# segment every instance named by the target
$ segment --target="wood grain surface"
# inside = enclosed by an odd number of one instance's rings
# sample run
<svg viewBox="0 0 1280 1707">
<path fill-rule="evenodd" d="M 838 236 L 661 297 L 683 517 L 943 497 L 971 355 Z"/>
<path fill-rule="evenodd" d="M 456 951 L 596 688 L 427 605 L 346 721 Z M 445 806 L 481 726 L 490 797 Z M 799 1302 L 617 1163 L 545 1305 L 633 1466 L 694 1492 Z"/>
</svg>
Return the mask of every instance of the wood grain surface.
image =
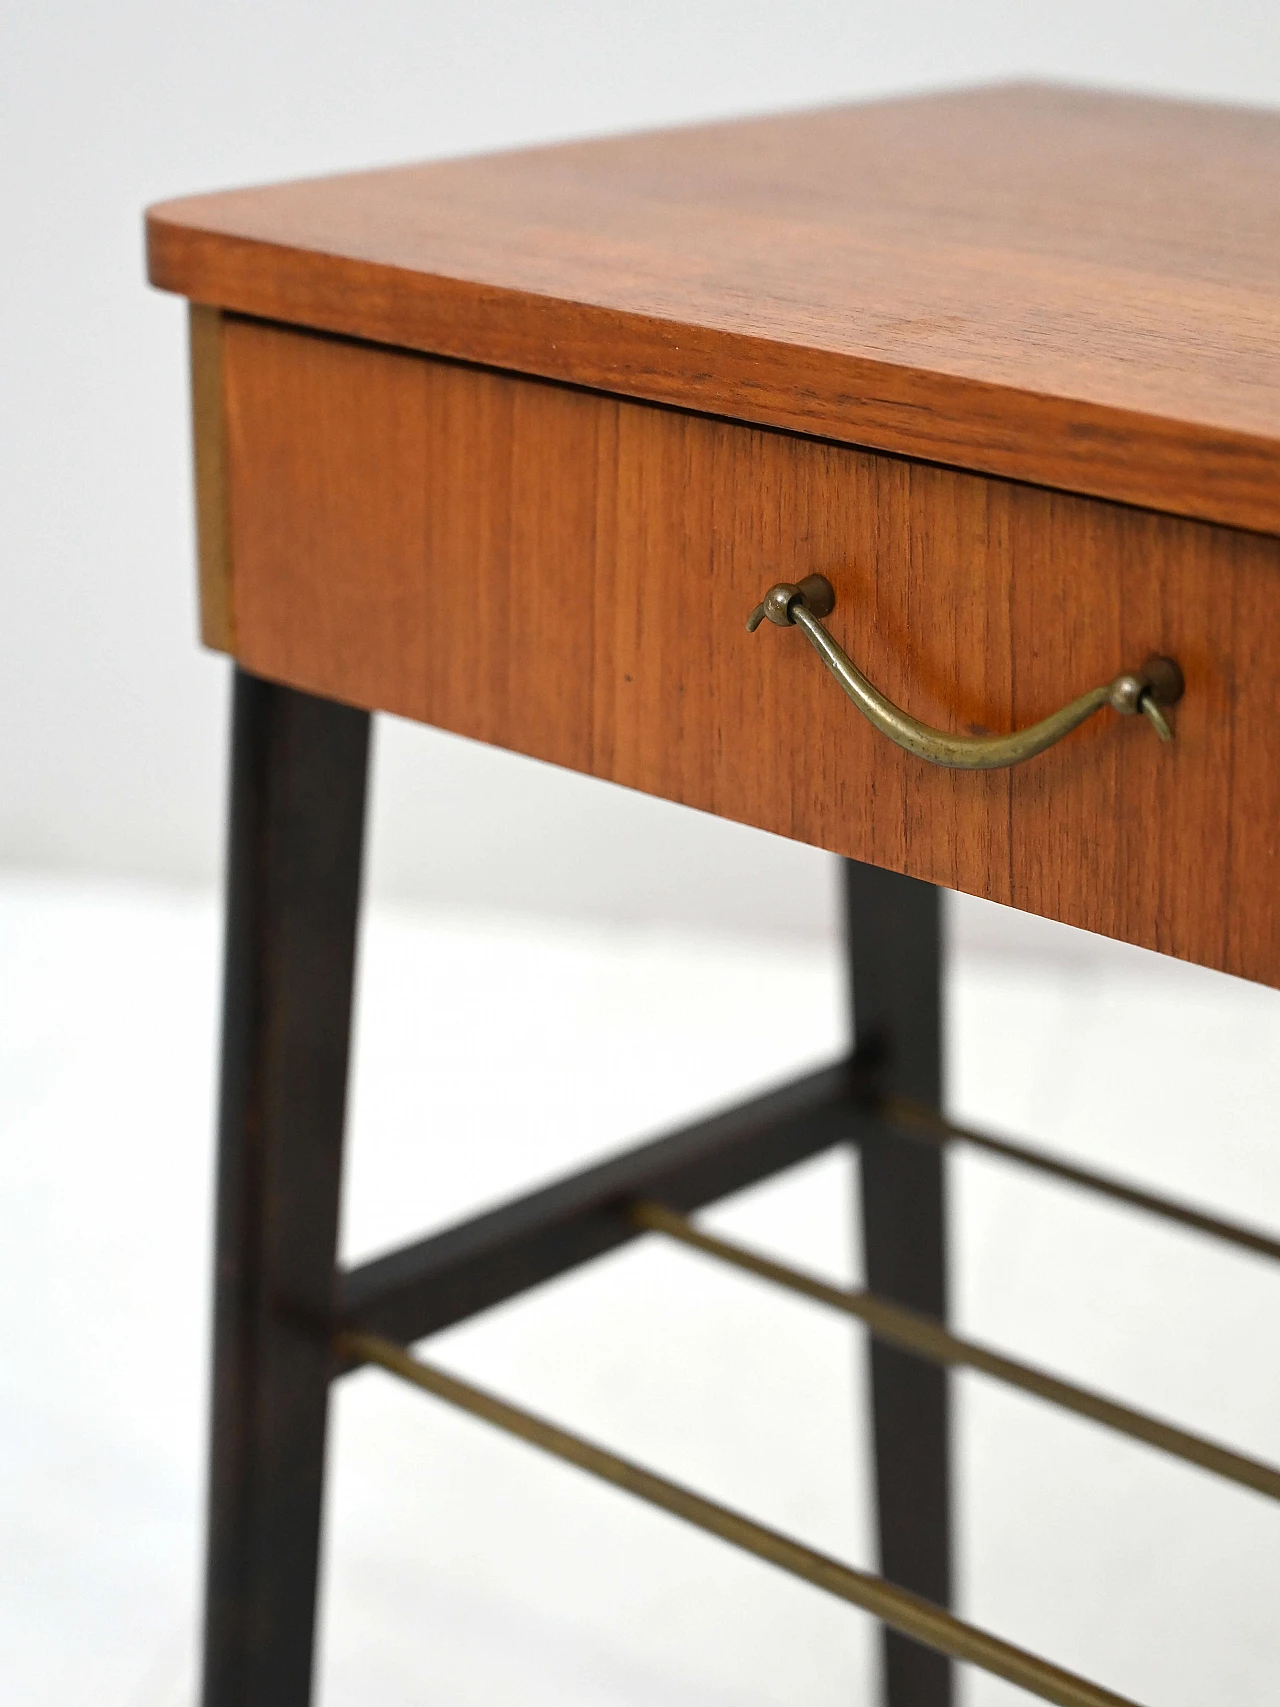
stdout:
<svg viewBox="0 0 1280 1707">
<path fill-rule="evenodd" d="M 1280 983 L 1280 768 L 1274 760 L 1280 716 L 1280 542 L 1250 534 L 384 349 L 228 318 L 223 341 L 236 654 L 250 671 L 344 701 L 396 713 L 932 881 L 1275 985 Z M 970 774 L 934 770 L 893 747 L 856 714 L 799 634 L 768 626 L 748 636 L 743 620 L 770 582 L 820 570 L 839 595 L 830 628 L 877 684 L 919 716 L 956 730 L 1006 729 L 1032 720 L 1157 649 L 1179 658 L 1188 678 L 1173 747 L 1161 747 L 1144 721 L 1101 714 L 1057 748 L 1013 772 Z M 761 895 L 762 909 L 802 911 L 805 896 Z"/>
<path fill-rule="evenodd" d="M 1005 86 L 287 184 L 166 203 L 149 214 L 150 271 L 154 282 L 203 303 L 1229 524 L 1280 534 L 1280 114 L 1034 86 Z"/>
</svg>

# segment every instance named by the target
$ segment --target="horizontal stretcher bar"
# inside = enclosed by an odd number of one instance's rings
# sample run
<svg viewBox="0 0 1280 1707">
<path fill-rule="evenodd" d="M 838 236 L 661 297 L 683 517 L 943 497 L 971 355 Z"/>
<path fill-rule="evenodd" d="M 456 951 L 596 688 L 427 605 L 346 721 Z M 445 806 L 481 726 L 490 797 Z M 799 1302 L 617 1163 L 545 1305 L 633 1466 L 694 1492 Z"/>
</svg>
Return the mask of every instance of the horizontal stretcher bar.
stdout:
<svg viewBox="0 0 1280 1707">
<path fill-rule="evenodd" d="M 796 1079 L 747 1102 L 617 1156 L 347 1272 L 340 1279 L 339 1308 L 341 1321 L 407 1343 L 451 1326 L 641 1236 L 625 1214 L 631 1201 L 652 1196 L 681 1209 L 696 1209 L 842 1143 L 856 1140 L 871 1115 L 859 1095 L 853 1063 L 841 1062 Z"/>
<path fill-rule="evenodd" d="M 862 1320 L 877 1339 L 944 1366 L 969 1368 L 1268 1497 L 1280 1500 L 1280 1470 L 951 1333 L 940 1322 L 863 1290 L 839 1287 L 701 1229 L 663 1205 L 645 1201 L 633 1206 L 631 1215 L 635 1225 L 664 1235 L 713 1258 Z"/>
<path fill-rule="evenodd" d="M 337 1352 L 347 1363 L 372 1363 L 439 1398 L 870 1613 L 904 1635 L 956 1659 L 970 1662 L 1061 1707 L 1139 1707 L 1136 1703 L 1088 1681 L 956 1617 L 940 1607 L 873 1574 L 859 1571 L 720 1505 L 419 1360 L 384 1337 L 348 1330 L 337 1337 Z"/>
</svg>

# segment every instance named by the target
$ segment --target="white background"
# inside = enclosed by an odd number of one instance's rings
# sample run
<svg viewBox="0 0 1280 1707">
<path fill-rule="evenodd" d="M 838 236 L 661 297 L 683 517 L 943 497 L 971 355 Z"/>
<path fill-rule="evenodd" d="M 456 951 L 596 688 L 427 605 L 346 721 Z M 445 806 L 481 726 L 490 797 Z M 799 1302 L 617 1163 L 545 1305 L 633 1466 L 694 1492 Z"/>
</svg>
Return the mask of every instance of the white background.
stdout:
<svg viewBox="0 0 1280 1707">
<path fill-rule="evenodd" d="M 242 182 L 1016 74 L 1278 104 L 1280 8 L 1264 3 L 947 3 L 351 4 L 10 4 L 0 12 L 0 568 L 5 596 L 0 634 L 0 1698 L 19 1707 L 191 1707 L 196 1639 L 220 859 L 227 664 L 196 649 L 183 308 L 144 286 L 140 212 L 151 199 Z M 386 723 L 379 729 L 371 916 L 364 947 L 345 1252 L 357 1257 L 838 1048 L 843 1020 L 830 863 L 818 853 L 427 731 Z M 337 1402 L 320 1707 L 518 1701 L 541 1707 L 817 1707 L 872 1699 L 869 1623 L 365 1376 Z M 1269 1707 L 1275 1696 L 1280 1521 L 1273 1507 L 977 1382 L 958 1382 L 962 1605 L 983 1623 L 1152 1703 Z M 1247 1220 L 1279 1226 L 1280 997 L 973 903 L 952 906 L 951 1096 L 958 1111 Z M 440 1359 L 846 1557 L 870 1565 L 863 1403 L 847 1326 L 658 1250 L 630 1253 L 446 1338 Z M 1280 1459 L 1280 1274 L 973 1160 L 954 1167 L 956 1319 L 968 1332 L 1272 1460 Z M 716 1213 L 741 1235 L 837 1276 L 858 1274 L 847 1162 L 834 1157 Z M 1024 1700 L 1002 1685 L 969 1679 L 969 1704 Z M 778 893 L 795 899 L 780 936 Z"/>
</svg>

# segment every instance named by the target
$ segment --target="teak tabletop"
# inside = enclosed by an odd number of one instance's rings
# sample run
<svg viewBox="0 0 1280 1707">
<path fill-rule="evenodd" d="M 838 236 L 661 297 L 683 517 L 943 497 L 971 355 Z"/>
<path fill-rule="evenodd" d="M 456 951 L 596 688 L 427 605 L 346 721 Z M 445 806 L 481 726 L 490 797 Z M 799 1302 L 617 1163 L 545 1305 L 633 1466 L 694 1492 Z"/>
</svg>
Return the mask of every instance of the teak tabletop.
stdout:
<svg viewBox="0 0 1280 1707">
<path fill-rule="evenodd" d="M 168 202 L 148 216 L 151 278 L 194 302 L 204 636 L 257 674 L 368 709 L 394 711 L 876 863 L 1267 982 L 1280 983 L 1280 908 L 1275 859 L 1280 777 L 1272 756 L 1280 665 L 1280 114 L 1017 84 L 342 176 Z M 830 631 L 876 686 L 954 745 L 1028 726 L 1158 654 L 1179 664 L 1187 686 L 1163 745 L 1142 720 L 1105 717 L 1014 771 L 935 770 L 861 722 L 799 636 L 742 627 L 770 585 L 815 575 L 833 588 Z"/>
<path fill-rule="evenodd" d="M 1280 114 L 1014 85 L 340 176 L 171 202 L 150 213 L 152 281 L 201 303 L 1240 526 L 1280 532 Z"/>
</svg>

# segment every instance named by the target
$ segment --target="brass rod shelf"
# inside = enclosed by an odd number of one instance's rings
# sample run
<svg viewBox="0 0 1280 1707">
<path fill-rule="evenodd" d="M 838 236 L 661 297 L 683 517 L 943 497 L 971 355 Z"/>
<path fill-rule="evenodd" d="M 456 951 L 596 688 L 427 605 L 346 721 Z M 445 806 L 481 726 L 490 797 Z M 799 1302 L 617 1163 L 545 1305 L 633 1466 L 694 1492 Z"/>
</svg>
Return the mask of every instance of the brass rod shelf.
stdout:
<svg viewBox="0 0 1280 1707">
<path fill-rule="evenodd" d="M 659 1204 L 641 1201 L 629 1211 L 635 1225 L 666 1236 L 715 1259 L 862 1320 L 876 1338 L 943 1366 L 966 1367 L 1275 1500 L 1280 1500 L 1280 1469 L 1249 1457 L 951 1333 L 937 1321 L 864 1290 L 839 1287 L 698 1228 L 685 1217 Z"/>
<path fill-rule="evenodd" d="M 621 1246 L 636 1235 L 625 1206 L 640 1199 L 659 1201 L 687 1213 L 834 1146 L 880 1136 L 921 1144 L 966 1143 L 1011 1162 L 1274 1260 L 1280 1259 L 1280 1240 L 1007 1140 L 948 1122 L 934 1109 L 899 1098 L 876 1098 L 868 1083 L 866 1065 L 854 1057 L 836 1061 L 731 1108 L 358 1266 L 341 1275 L 339 1309 L 342 1322 L 410 1344 Z"/>
<path fill-rule="evenodd" d="M 677 1484 L 408 1354 L 402 1347 L 378 1335 L 348 1330 L 338 1336 L 335 1349 L 344 1360 L 375 1365 L 450 1404 L 868 1612 L 893 1629 L 952 1658 L 972 1663 L 1060 1707 L 1140 1707 L 1137 1703 L 1082 1678 L 958 1618 L 938 1606 L 871 1573 L 860 1571 Z"/>
<path fill-rule="evenodd" d="M 1051 1156 L 1019 1143 L 950 1121 L 937 1110 L 907 1098 L 886 1096 L 869 1105 L 907 1137 L 936 1144 L 955 1141 L 983 1150 L 1024 1167 L 1093 1192 L 1270 1259 L 1280 1261 L 1280 1238 L 1201 1211 L 1192 1206 L 1142 1189 L 1115 1178 Z"/>
</svg>

